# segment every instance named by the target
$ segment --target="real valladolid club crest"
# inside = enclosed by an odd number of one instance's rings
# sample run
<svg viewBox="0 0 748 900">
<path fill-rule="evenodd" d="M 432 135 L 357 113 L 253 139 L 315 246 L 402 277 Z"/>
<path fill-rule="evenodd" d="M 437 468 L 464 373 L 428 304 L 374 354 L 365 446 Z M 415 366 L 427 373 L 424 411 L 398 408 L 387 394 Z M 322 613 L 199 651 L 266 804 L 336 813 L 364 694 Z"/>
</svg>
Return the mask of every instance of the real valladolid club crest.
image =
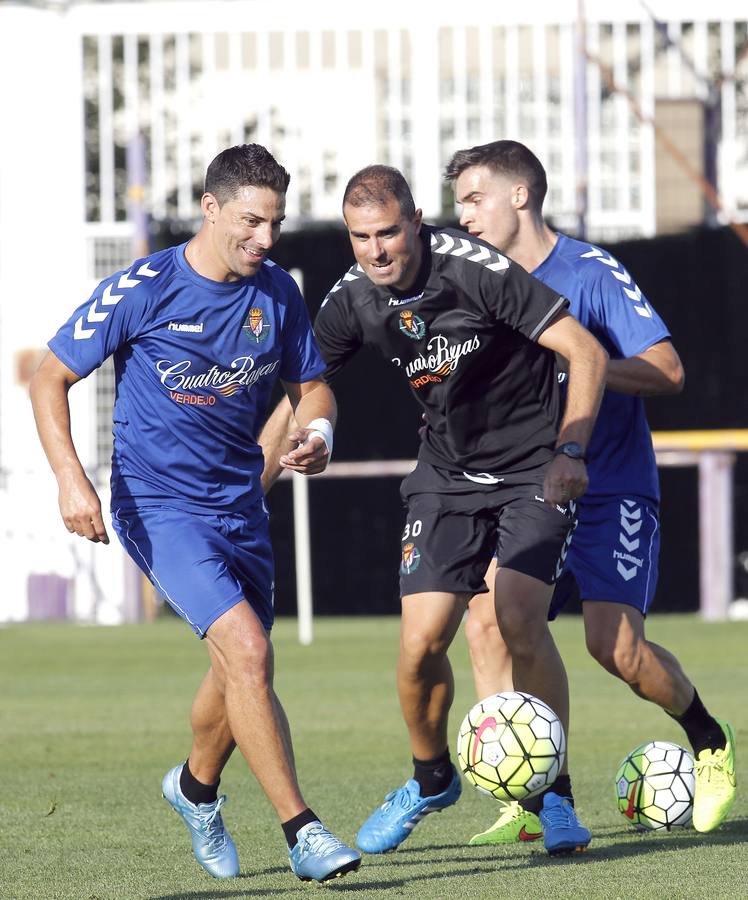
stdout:
<svg viewBox="0 0 748 900">
<path fill-rule="evenodd" d="M 401 332 L 413 340 L 419 340 L 423 338 L 425 334 L 426 328 L 424 320 L 419 316 L 410 310 L 404 310 L 399 313 L 399 328 Z"/>
<path fill-rule="evenodd" d="M 265 320 L 263 308 L 258 307 L 254 307 L 250 309 L 248 317 L 242 329 L 246 337 L 251 341 L 255 343 L 261 343 L 265 341 L 268 336 L 270 326 Z"/>
<path fill-rule="evenodd" d="M 400 569 L 400 574 L 407 575 L 415 571 L 419 567 L 421 555 L 420 552 L 413 543 L 407 543 L 403 546 L 402 553 L 402 561 Z"/>
</svg>

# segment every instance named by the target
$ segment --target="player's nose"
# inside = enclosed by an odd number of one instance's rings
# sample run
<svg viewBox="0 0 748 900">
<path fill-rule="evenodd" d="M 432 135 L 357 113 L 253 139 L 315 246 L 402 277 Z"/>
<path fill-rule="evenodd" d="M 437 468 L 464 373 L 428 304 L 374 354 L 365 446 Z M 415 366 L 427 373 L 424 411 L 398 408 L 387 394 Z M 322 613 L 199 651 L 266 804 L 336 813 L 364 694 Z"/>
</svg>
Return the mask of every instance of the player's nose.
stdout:
<svg viewBox="0 0 748 900">
<path fill-rule="evenodd" d="M 272 223 L 261 223 L 255 230 L 253 236 L 256 243 L 262 250 L 269 250 L 273 245 L 275 241 Z"/>
</svg>

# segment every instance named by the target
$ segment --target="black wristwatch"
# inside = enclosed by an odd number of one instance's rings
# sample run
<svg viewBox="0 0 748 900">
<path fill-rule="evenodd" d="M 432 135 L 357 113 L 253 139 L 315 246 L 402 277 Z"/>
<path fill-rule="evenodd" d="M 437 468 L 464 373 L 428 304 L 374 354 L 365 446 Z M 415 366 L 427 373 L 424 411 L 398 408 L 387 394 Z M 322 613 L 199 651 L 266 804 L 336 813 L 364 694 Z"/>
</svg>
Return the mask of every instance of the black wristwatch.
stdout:
<svg viewBox="0 0 748 900">
<path fill-rule="evenodd" d="M 586 463 L 585 450 L 579 443 L 573 442 L 567 442 L 561 444 L 554 449 L 553 454 L 554 457 L 562 454 L 567 456 L 572 459 L 580 460 Z"/>
</svg>

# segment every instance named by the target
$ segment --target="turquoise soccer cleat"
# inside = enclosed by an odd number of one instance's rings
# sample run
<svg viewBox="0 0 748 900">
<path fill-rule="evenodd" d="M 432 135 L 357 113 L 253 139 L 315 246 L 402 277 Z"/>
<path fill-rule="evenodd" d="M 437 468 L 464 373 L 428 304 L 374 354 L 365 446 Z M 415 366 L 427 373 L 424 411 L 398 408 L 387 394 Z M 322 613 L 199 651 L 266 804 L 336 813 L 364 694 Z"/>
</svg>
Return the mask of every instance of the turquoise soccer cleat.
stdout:
<svg viewBox="0 0 748 900">
<path fill-rule="evenodd" d="M 421 797 L 418 782 L 411 778 L 405 785 L 386 795 L 384 804 L 375 811 L 361 827 L 356 838 L 357 846 L 366 853 L 385 853 L 396 849 L 408 836 L 421 819 L 432 812 L 439 811 L 456 803 L 462 793 L 460 774 L 453 768 L 453 778 L 445 791 L 433 796 Z"/>
<path fill-rule="evenodd" d="M 218 798 L 215 802 L 195 805 L 184 796 L 180 787 L 180 776 L 183 766 L 179 765 L 167 772 L 162 781 L 162 791 L 164 797 L 185 822 L 191 834 L 193 851 L 198 863 L 212 876 L 220 879 L 236 877 L 240 870 L 237 851 L 234 843 L 224 826 L 220 811 L 226 800 L 225 795 Z"/>
<path fill-rule="evenodd" d="M 549 790 L 543 797 L 543 807 L 538 815 L 542 826 L 545 848 L 550 855 L 578 852 L 583 852 L 591 841 L 591 832 L 580 823 L 573 806 L 569 799 L 562 797 Z"/>
<path fill-rule="evenodd" d="M 310 881 L 325 882 L 342 876 L 359 868 L 361 861 L 360 854 L 340 841 L 337 837 L 325 829 L 319 821 L 314 821 L 301 828 L 297 833 L 297 844 L 289 850 L 289 858 L 292 871 L 301 881 Z"/>
</svg>

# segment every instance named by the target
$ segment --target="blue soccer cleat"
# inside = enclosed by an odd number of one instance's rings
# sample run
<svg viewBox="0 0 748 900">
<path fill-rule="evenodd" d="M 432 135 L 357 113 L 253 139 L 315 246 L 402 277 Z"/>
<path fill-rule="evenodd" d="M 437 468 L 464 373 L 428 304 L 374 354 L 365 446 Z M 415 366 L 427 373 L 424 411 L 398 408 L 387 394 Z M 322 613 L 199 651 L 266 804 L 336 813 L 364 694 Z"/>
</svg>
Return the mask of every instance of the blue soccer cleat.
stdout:
<svg viewBox="0 0 748 900">
<path fill-rule="evenodd" d="M 385 853 L 396 849 L 408 836 L 421 819 L 432 812 L 439 811 L 456 803 L 461 794 L 461 782 L 459 773 L 453 768 L 453 778 L 445 791 L 433 796 L 421 797 L 419 784 L 413 779 L 408 780 L 405 785 L 386 795 L 384 804 L 373 813 L 361 827 L 356 838 L 357 846 L 366 853 Z"/>
<path fill-rule="evenodd" d="M 163 796 L 186 823 L 191 834 L 193 851 L 198 863 L 211 875 L 216 878 L 227 878 L 236 877 L 240 870 L 237 850 L 223 823 L 220 811 L 226 800 L 225 796 L 219 797 L 215 802 L 195 805 L 184 796 L 180 787 L 180 776 L 183 766 L 179 765 L 167 772 L 162 781 Z"/>
<path fill-rule="evenodd" d="M 325 882 L 342 876 L 359 868 L 362 859 L 359 853 L 341 842 L 337 837 L 325 829 L 319 821 L 313 821 L 300 829 L 297 833 L 297 844 L 289 850 L 289 858 L 292 871 L 302 881 L 314 880 L 320 882 Z"/>
<path fill-rule="evenodd" d="M 552 791 L 548 791 L 543 798 L 543 806 L 539 814 L 539 818 L 543 829 L 544 844 L 549 855 L 563 854 L 574 852 L 583 852 L 591 840 L 591 832 L 580 823 L 570 800 L 562 797 Z"/>
</svg>

